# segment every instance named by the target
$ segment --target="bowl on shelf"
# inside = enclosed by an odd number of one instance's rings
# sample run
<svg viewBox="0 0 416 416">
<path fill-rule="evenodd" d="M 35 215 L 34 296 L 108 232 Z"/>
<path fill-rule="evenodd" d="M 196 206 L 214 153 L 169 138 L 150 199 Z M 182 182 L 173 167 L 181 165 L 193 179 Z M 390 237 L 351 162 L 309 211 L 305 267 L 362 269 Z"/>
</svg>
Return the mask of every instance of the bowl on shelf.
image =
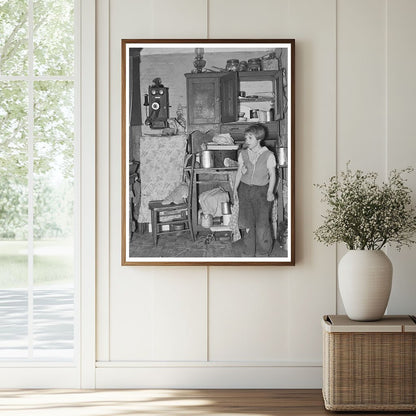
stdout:
<svg viewBox="0 0 416 416">
<path fill-rule="evenodd" d="M 178 224 L 173 224 L 169 227 L 171 227 L 171 231 L 181 231 L 185 229 L 185 225 L 184 223 L 180 223 Z"/>
</svg>

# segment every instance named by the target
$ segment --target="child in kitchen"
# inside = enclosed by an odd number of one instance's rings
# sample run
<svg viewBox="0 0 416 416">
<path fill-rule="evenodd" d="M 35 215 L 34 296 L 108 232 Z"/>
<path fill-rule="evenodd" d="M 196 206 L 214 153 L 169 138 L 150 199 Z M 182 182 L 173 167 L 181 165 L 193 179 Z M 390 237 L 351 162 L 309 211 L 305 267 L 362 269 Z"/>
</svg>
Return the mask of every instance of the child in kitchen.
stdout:
<svg viewBox="0 0 416 416">
<path fill-rule="evenodd" d="M 261 146 L 261 141 L 265 138 L 266 130 L 262 124 L 255 124 L 248 127 L 245 132 L 245 147 L 238 155 L 238 167 L 234 189 L 234 199 L 238 196 L 239 206 L 239 229 L 247 229 L 241 240 L 233 243 L 235 255 L 264 257 L 269 256 L 273 247 L 272 228 L 270 219 L 274 195 L 274 188 L 276 181 L 276 160 L 274 154 L 264 146 Z"/>
</svg>

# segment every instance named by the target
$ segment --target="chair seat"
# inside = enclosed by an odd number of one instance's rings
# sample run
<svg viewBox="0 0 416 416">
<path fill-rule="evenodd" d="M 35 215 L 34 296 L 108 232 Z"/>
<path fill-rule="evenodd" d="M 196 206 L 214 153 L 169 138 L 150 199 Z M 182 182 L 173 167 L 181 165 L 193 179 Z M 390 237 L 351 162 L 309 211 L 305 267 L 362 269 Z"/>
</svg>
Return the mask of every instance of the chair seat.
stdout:
<svg viewBox="0 0 416 416">
<path fill-rule="evenodd" d="M 166 205 L 162 204 L 163 200 L 153 200 L 149 201 L 148 206 L 151 213 L 151 218 L 153 241 L 154 245 L 157 246 L 158 236 L 162 234 L 175 233 L 190 232 L 192 240 L 195 241 L 195 232 L 194 232 L 192 215 L 193 211 L 192 206 L 192 181 L 195 164 L 195 153 L 190 154 L 192 155 L 186 154 L 184 158 L 184 165 L 182 182 L 188 183 L 188 194 L 187 201 L 179 204 L 171 203 Z M 163 225 L 169 225 L 169 230 L 162 230 Z M 187 170 L 188 162 L 190 162 L 190 171 Z"/>
<path fill-rule="evenodd" d="M 188 204 L 185 202 L 178 204 L 172 203 L 165 205 L 167 204 L 162 204 L 162 200 L 152 200 L 154 201 L 149 201 L 148 205 L 150 210 L 154 210 L 158 212 L 165 211 L 169 211 L 178 209 L 187 208 Z"/>
</svg>

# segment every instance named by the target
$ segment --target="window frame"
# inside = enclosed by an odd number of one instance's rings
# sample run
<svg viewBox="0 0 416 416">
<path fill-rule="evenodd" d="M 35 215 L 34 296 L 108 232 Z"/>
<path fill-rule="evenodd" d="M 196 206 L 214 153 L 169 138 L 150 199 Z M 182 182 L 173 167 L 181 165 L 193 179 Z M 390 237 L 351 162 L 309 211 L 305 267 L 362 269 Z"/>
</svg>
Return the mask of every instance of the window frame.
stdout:
<svg viewBox="0 0 416 416">
<path fill-rule="evenodd" d="M 95 331 L 95 6 L 95 0 L 74 0 L 74 21 L 75 63 L 73 76 L 37 76 L 33 72 L 33 0 L 28 0 L 29 14 L 28 74 L 24 76 L 0 76 L 1 81 L 15 81 L 22 80 L 28 82 L 28 127 L 29 171 L 28 176 L 29 198 L 28 270 L 29 308 L 33 308 L 33 130 L 33 94 L 35 82 L 45 80 L 70 80 L 74 82 L 75 101 L 74 110 L 75 125 L 74 168 L 74 299 L 75 310 L 74 329 L 74 356 L 72 362 L 58 361 L 33 361 L 26 359 L 0 362 L 0 388 L 46 387 L 77 388 L 95 388 L 95 336 L 91 336 Z M 33 324 L 33 314 L 28 326 Z"/>
</svg>

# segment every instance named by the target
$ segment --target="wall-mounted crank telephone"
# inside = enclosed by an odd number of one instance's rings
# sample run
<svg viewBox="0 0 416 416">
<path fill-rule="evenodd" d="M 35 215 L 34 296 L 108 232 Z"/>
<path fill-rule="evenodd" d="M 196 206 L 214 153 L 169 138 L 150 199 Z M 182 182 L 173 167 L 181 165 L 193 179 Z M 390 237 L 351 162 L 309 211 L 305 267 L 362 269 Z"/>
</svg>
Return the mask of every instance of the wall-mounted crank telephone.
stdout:
<svg viewBox="0 0 416 416">
<path fill-rule="evenodd" d="M 160 78 L 155 78 L 153 81 L 153 85 L 149 86 L 148 90 L 148 94 L 144 94 L 144 102 L 143 104 L 146 108 L 146 117 L 145 124 L 154 129 L 162 129 L 168 127 L 169 109 L 169 105 L 168 88 L 163 86 Z M 149 109 L 149 115 L 148 112 L 148 107 Z"/>
</svg>

